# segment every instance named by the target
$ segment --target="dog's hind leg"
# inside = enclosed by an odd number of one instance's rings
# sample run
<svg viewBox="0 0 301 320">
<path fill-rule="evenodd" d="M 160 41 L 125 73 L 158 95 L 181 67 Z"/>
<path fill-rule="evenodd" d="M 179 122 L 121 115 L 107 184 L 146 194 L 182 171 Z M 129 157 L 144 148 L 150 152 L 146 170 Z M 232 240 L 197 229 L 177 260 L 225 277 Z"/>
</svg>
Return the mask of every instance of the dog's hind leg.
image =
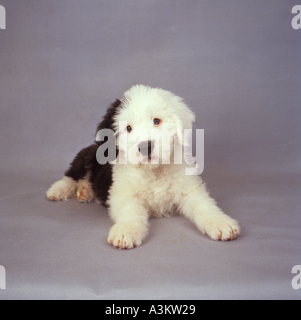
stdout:
<svg viewBox="0 0 301 320">
<path fill-rule="evenodd" d="M 92 202 L 94 201 L 95 197 L 94 198 L 94 193 L 92 189 L 92 186 L 88 178 L 84 180 L 80 180 L 78 184 L 78 189 L 76 193 L 78 201 L 83 203 Z"/>
<path fill-rule="evenodd" d="M 72 178 L 64 176 L 63 179 L 60 180 L 54 183 L 47 192 L 47 198 L 52 201 L 59 201 L 68 200 L 74 197 L 78 186 L 77 182 L 72 179 Z"/>
<path fill-rule="evenodd" d="M 90 202 L 94 198 L 90 182 L 89 184 L 88 178 L 91 168 L 96 162 L 96 153 L 98 146 L 96 145 L 92 145 L 80 151 L 72 162 L 69 169 L 66 172 L 64 177 L 60 180 L 53 184 L 47 192 L 47 197 L 49 200 L 56 201 L 68 200 L 69 199 L 75 197 L 78 190 L 80 188 L 78 196 L 79 201 L 86 202 Z"/>
</svg>

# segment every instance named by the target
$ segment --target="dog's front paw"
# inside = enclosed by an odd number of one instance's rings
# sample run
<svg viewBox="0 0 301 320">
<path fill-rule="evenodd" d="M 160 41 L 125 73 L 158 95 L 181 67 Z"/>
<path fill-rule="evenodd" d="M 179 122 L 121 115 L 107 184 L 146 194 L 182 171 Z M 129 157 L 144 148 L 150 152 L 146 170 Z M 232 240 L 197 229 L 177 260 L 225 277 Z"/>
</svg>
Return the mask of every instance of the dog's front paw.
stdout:
<svg viewBox="0 0 301 320">
<path fill-rule="evenodd" d="M 58 181 L 53 184 L 47 192 L 47 198 L 52 201 L 56 201 L 69 200 L 69 199 L 74 197 L 75 196 L 76 186 L 76 182 L 72 179 L 68 177 L 64 177 L 63 179 Z"/>
<path fill-rule="evenodd" d="M 138 247 L 142 244 L 143 240 L 147 233 L 147 227 L 143 223 L 129 222 L 118 222 L 110 230 L 108 238 L 108 242 L 114 246 L 123 249 L 131 249 L 134 247 Z"/>
<path fill-rule="evenodd" d="M 233 219 L 226 215 L 225 215 L 213 217 L 208 221 L 206 222 L 205 229 L 203 232 L 208 235 L 214 240 L 218 240 L 227 241 L 235 239 L 239 234 L 240 232 L 240 227 L 237 221 Z"/>
</svg>

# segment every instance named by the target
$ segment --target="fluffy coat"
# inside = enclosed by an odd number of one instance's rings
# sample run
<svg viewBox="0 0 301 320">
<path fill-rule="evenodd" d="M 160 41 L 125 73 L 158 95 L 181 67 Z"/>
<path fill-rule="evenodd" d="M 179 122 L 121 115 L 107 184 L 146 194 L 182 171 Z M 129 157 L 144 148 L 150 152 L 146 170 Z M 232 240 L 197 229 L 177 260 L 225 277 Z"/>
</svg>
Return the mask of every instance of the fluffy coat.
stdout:
<svg viewBox="0 0 301 320">
<path fill-rule="evenodd" d="M 121 99 L 116 100 L 108 109 L 103 121 L 98 125 L 97 130 L 108 129 L 113 130 L 116 137 L 116 161 L 102 165 L 96 160 L 96 153 L 99 147 L 107 141 L 98 141 L 79 152 L 64 175 L 63 179 L 53 184 L 47 192 L 48 199 L 54 201 L 67 200 L 75 196 L 82 202 L 89 202 L 95 200 L 108 207 L 110 216 L 115 223 L 109 233 L 108 240 L 113 246 L 124 249 L 130 249 L 141 245 L 147 236 L 149 224 L 148 220 L 150 216 L 161 217 L 168 216 L 177 212 L 184 215 L 193 222 L 202 233 L 207 234 L 214 240 L 231 240 L 237 237 L 240 231 L 238 223 L 223 212 L 209 195 L 200 176 L 187 175 L 186 169 L 190 166 L 183 161 L 181 165 L 174 162 L 174 150 L 176 145 L 185 146 L 184 135 L 184 129 L 191 129 L 195 118 L 194 114 L 185 104 L 181 98 L 165 90 L 138 85 L 125 92 Z M 161 139 L 154 141 L 152 134 L 154 128 L 165 130 L 171 134 L 167 144 Z M 143 148 L 141 142 L 137 143 L 135 137 L 137 133 L 143 135 Z M 168 160 L 165 154 L 162 150 L 168 150 Z"/>
</svg>

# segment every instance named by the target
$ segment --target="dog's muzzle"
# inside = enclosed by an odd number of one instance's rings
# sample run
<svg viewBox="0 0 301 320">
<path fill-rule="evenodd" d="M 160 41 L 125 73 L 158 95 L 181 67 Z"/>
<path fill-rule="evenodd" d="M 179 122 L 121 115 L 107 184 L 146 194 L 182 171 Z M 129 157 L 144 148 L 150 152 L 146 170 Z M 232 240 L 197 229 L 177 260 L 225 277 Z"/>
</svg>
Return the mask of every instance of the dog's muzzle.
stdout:
<svg viewBox="0 0 301 320">
<path fill-rule="evenodd" d="M 151 158 L 152 152 L 154 148 L 154 143 L 153 145 L 152 141 L 144 141 L 140 143 L 139 143 L 138 147 L 138 151 L 144 156 L 148 156 L 146 157 Z"/>
</svg>

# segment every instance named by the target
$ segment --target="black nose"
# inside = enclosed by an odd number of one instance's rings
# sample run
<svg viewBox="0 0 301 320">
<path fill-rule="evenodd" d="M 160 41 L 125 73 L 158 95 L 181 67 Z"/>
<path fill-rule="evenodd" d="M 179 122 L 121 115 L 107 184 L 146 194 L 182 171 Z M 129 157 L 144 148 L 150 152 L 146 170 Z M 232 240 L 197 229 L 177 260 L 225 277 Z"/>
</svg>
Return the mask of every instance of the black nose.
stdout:
<svg viewBox="0 0 301 320">
<path fill-rule="evenodd" d="M 141 142 L 138 146 L 138 149 L 139 151 L 142 155 L 150 157 L 154 147 L 152 142 L 150 141 L 145 141 Z"/>
</svg>

